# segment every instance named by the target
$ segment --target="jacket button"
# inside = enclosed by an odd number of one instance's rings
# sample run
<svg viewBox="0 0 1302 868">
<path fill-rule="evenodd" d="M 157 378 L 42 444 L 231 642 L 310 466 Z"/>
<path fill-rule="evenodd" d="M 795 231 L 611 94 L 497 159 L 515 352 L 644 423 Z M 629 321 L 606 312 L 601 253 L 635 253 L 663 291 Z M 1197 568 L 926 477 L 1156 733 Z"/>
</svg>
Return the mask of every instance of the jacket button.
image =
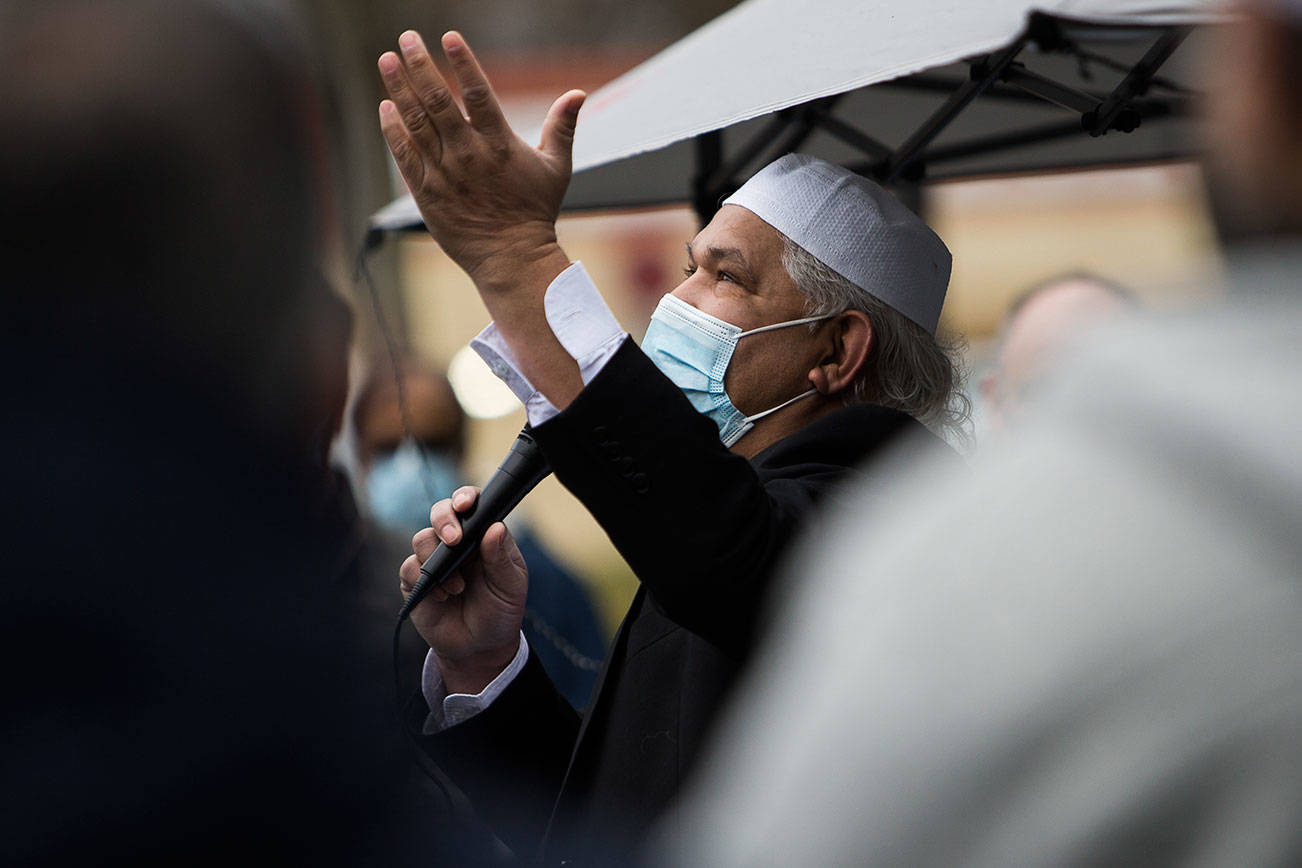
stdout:
<svg viewBox="0 0 1302 868">
<path fill-rule="evenodd" d="M 645 494 L 649 489 L 649 479 L 646 473 L 639 472 L 632 475 L 631 480 L 637 494 Z"/>
</svg>

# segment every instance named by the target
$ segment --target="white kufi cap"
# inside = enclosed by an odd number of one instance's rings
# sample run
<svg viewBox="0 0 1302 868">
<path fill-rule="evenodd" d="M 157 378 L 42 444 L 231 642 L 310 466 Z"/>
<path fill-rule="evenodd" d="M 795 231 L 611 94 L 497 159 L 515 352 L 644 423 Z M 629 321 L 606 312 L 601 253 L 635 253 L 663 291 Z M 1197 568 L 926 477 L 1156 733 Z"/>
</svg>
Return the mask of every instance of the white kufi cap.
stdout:
<svg viewBox="0 0 1302 868">
<path fill-rule="evenodd" d="M 877 184 L 842 167 L 806 154 L 789 154 L 765 166 L 722 204 L 746 208 L 846 279 L 910 319 L 934 336 L 950 277 L 952 255 L 937 235 L 917 216 Z"/>
</svg>

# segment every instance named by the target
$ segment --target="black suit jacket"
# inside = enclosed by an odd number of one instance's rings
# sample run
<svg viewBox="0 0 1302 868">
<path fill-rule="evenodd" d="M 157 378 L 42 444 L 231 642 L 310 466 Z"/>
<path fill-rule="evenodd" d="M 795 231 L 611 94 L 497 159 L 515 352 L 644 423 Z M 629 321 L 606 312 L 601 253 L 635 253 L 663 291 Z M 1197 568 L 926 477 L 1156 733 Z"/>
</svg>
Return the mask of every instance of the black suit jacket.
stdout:
<svg viewBox="0 0 1302 868">
<path fill-rule="evenodd" d="M 420 737 L 429 754 L 472 798 L 506 843 L 524 858 L 537 853 L 545 864 L 572 864 L 623 850 L 644 834 L 678 789 L 752 641 L 767 584 L 787 544 L 818 501 L 854 468 L 889 443 L 900 441 L 904 450 L 945 448 L 917 422 L 900 412 L 874 405 L 852 405 L 833 411 L 747 461 L 722 446 L 714 423 L 695 411 L 680 392 L 629 340 L 566 410 L 534 430 L 559 480 L 590 509 L 642 583 L 611 649 L 585 716 L 581 719 L 552 686 L 534 657 L 489 709 L 455 727 Z M 415 700 L 412 714 L 419 720 L 428 712 L 423 700 Z"/>
</svg>

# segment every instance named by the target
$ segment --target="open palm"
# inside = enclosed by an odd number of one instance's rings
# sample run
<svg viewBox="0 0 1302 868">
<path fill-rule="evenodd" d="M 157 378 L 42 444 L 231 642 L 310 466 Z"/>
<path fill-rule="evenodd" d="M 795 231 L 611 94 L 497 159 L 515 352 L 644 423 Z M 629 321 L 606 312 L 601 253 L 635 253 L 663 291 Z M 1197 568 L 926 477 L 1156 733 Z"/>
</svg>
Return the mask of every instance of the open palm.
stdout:
<svg viewBox="0 0 1302 868">
<path fill-rule="evenodd" d="M 455 31 L 444 35 L 441 43 L 457 80 L 465 113 L 436 67 L 420 35 L 410 30 L 399 36 L 399 53 L 385 52 L 377 63 L 389 98 L 380 104 L 381 130 L 430 231 L 451 258 L 480 285 L 504 253 L 524 254 L 556 242 L 554 225 L 571 173 L 571 156 L 576 117 L 585 95 L 573 89 L 556 100 L 547 115 L 538 148 L 524 142 L 509 126 L 489 82 L 465 40 Z"/>
</svg>

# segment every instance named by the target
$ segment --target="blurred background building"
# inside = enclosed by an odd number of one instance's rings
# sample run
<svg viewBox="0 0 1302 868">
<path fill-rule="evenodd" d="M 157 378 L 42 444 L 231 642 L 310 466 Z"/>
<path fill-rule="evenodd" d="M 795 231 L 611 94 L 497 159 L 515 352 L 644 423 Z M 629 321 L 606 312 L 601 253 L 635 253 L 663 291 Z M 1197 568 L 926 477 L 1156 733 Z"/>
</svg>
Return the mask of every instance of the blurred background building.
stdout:
<svg viewBox="0 0 1302 868">
<path fill-rule="evenodd" d="M 1177 306 L 1206 285 L 1205 275 L 1218 269 L 1219 255 L 1206 209 L 1201 171 L 1193 162 L 946 182 L 924 187 L 923 210 L 954 253 L 954 271 L 942 325 L 967 337 L 979 436 L 980 407 L 975 385 L 1008 306 L 1026 287 L 1064 272 L 1085 271 L 1126 283 L 1147 307 Z M 449 0 L 440 4 L 407 0 L 348 0 L 310 7 L 335 87 L 333 112 L 340 157 L 335 170 L 343 195 L 339 204 L 338 283 L 352 286 L 352 258 L 364 239 L 367 215 L 401 192 L 377 127 L 375 108 L 382 94 L 374 63 L 406 27 L 431 35 L 454 28 L 462 31 L 477 50 L 516 128 L 533 127 L 556 96 L 574 86 L 592 91 L 735 4 L 726 0 L 666 0 L 653 4 L 566 0 L 527 4 L 496 0 Z M 413 235 L 386 242 L 372 259 L 380 310 L 401 345 L 449 372 L 468 417 L 466 465 L 472 482 L 486 479 L 525 420 L 523 411 L 465 345 L 488 321 L 472 286 L 428 237 Z M 686 202 L 678 207 L 569 215 L 560 223 L 561 242 L 571 256 L 583 261 L 626 329 L 639 338 L 660 296 L 677 285 L 685 259 L 683 244 L 697 232 L 698 220 Z M 631 573 L 581 506 L 551 479 L 531 495 L 522 508 L 546 545 L 588 585 L 611 632 L 636 588 Z M 386 351 L 370 297 L 355 286 L 353 302 L 359 317 L 354 382 Z"/>
</svg>

